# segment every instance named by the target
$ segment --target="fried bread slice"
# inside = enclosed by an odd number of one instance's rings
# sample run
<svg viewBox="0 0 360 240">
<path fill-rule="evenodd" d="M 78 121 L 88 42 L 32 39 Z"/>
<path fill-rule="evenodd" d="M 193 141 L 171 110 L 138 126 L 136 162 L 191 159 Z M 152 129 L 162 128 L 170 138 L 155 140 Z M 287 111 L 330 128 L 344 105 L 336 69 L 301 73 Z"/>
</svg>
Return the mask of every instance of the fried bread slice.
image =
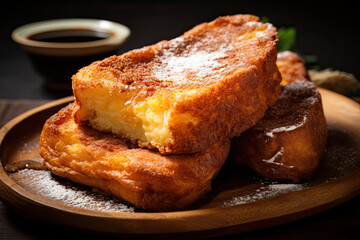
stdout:
<svg viewBox="0 0 360 240">
<path fill-rule="evenodd" d="M 309 81 L 310 79 L 308 72 L 305 66 L 305 62 L 301 59 L 299 55 L 294 52 L 290 51 L 285 51 L 278 53 L 278 55 L 276 63 L 279 70 L 281 74 L 282 78 L 281 84 L 288 84 L 292 82 L 301 81 Z"/>
<path fill-rule="evenodd" d="M 268 106 L 273 105 L 279 95 L 281 78 L 276 65 L 276 52 L 277 30 L 270 24 L 260 23 L 258 17 L 250 15 L 237 15 L 218 18 L 212 22 L 200 24 L 179 37 L 169 41 L 163 41 L 154 45 L 131 51 L 119 56 L 113 56 L 83 68 L 73 77 L 73 90 L 79 109 L 74 117 L 77 123 L 86 122 L 93 128 L 103 132 L 110 132 L 141 147 L 156 149 L 163 154 L 187 154 L 203 151 L 210 145 L 238 135 L 262 118 Z"/>
<path fill-rule="evenodd" d="M 130 147 L 122 140 L 111 134 L 101 133 L 85 125 L 76 124 L 73 117 L 76 105 L 70 104 L 48 119 L 41 134 L 39 151 L 47 168 L 58 176 L 66 178 L 74 182 L 92 187 L 107 192 L 132 204 L 139 208 L 152 211 L 164 211 L 184 209 L 197 200 L 201 195 L 210 190 L 212 180 L 220 169 L 228 155 L 230 145 L 230 141 L 209 145 L 205 151 L 188 155 L 173 155 L 165 156 L 150 150 Z"/>
<path fill-rule="evenodd" d="M 285 84 L 282 84 L 282 91 L 276 104 L 267 110 L 264 118 L 254 126 L 232 141 L 230 159 L 240 165 L 247 165 L 256 173 L 260 176 L 270 180 L 289 181 L 298 182 L 302 180 L 309 179 L 314 173 L 318 166 L 325 148 L 327 135 L 327 124 L 324 115 L 321 98 L 320 94 L 313 83 L 305 78 L 306 67 L 297 60 L 301 59 L 293 53 L 280 54 L 281 64 L 279 68 L 282 75 L 285 76 Z M 297 59 L 294 65 L 293 59 Z"/>
</svg>

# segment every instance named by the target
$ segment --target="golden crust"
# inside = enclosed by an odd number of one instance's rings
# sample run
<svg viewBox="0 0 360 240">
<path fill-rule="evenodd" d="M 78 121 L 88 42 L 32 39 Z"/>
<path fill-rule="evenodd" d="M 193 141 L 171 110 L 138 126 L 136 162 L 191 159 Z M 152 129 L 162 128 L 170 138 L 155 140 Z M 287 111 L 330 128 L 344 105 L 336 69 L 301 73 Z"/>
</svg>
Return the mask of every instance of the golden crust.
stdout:
<svg viewBox="0 0 360 240">
<path fill-rule="evenodd" d="M 96 188 L 109 193 L 130 203 L 139 208 L 154 211 L 163 211 L 183 209 L 187 207 L 195 201 L 203 194 L 210 189 L 211 181 L 220 169 L 227 157 L 230 145 L 229 141 L 209 145 L 205 151 L 189 155 L 178 155 L 164 156 L 156 152 L 139 148 L 133 148 L 120 139 L 109 134 L 101 133 L 84 125 L 79 125 L 74 122 L 73 112 L 78 107 L 74 104 L 70 104 L 49 119 L 44 126 L 40 140 L 40 152 L 48 169 L 57 175 L 78 183 Z"/>
<path fill-rule="evenodd" d="M 288 84 L 292 82 L 299 81 L 309 81 L 309 75 L 306 69 L 304 61 L 295 53 L 291 51 L 285 51 L 278 53 L 278 57 L 276 63 L 281 74 L 282 78 L 281 84 Z"/>
<path fill-rule="evenodd" d="M 279 70 L 285 70 L 288 84 L 282 85 L 282 91 L 276 104 L 267 110 L 265 116 L 261 121 L 238 137 L 233 140 L 230 155 L 230 159 L 240 165 L 247 165 L 251 168 L 259 175 L 270 180 L 279 180 L 284 181 L 289 180 L 296 182 L 309 178 L 313 175 L 317 168 L 325 148 L 327 135 L 327 124 L 325 119 L 320 95 L 314 84 L 308 80 L 303 78 L 303 74 L 297 74 L 304 71 L 305 66 L 300 64 L 293 65 L 293 62 L 282 59 L 282 68 Z M 287 72 L 286 69 L 292 69 Z"/>
<path fill-rule="evenodd" d="M 139 146 L 158 150 L 163 154 L 185 154 L 203 151 L 210 145 L 228 138 L 239 135 L 262 118 L 267 108 L 274 104 L 280 92 L 280 84 L 281 78 L 275 63 L 277 56 L 276 49 L 277 33 L 275 28 L 270 24 L 260 23 L 257 17 L 250 15 L 234 15 L 236 16 L 221 17 L 209 23 L 203 23 L 190 30 L 180 37 L 169 41 L 163 41 L 157 44 L 128 52 L 120 56 L 115 56 L 94 63 L 80 70 L 73 78 L 73 88 L 76 101 L 80 108 L 75 116 L 76 122 L 89 121 L 91 126 L 101 131 L 110 131 L 99 124 L 93 124 L 92 116 L 96 115 L 93 110 L 85 106 L 84 92 L 94 88 L 105 89 L 107 94 L 116 97 L 125 92 L 133 96 L 134 104 L 150 97 L 163 96 L 169 100 L 169 107 L 165 110 L 169 113 L 167 124 L 169 131 L 169 136 L 164 143 L 154 143 L 146 140 L 136 139 L 132 141 Z M 181 71 L 169 67 L 174 62 L 174 58 L 178 61 L 187 58 L 201 57 L 204 52 L 206 56 L 214 57 L 213 61 L 208 60 L 209 66 L 203 67 L 205 63 L 198 68 L 189 66 Z M 178 116 L 192 116 L 197 121 L 175 120 Z M 125 139 L 130 140 L 127 136 L 114 131 L 112 132 Z M 200 63 L 195 61 L 194 66 Z"/>
</svg>

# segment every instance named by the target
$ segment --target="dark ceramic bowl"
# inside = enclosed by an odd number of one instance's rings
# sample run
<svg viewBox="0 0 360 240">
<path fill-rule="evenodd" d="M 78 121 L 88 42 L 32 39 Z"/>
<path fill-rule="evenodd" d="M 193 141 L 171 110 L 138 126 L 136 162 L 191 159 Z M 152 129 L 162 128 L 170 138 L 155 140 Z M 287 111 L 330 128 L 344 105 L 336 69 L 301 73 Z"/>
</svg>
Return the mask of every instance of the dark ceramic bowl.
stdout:
<svg viewBox="0 0 360 240">
<path fill-rule="evenodd" d="M 34 67 L 37 71 L 45 80 L 45 85 L 50 88 L 55 89 L 71 89 L 71 77 L 81 68 L 97 60 L 101 60 L 112 55 L 115 55 L 121 46 L 130 34 L 130 29 L 121 24 L 105 20 L 89 19 L 58 19 L 54 20 L 43 21 L 24 25 L 16 29 L 12 33 L 12 39 L 16 42 L 23 48 L 28 55 Z"/>
</svg>

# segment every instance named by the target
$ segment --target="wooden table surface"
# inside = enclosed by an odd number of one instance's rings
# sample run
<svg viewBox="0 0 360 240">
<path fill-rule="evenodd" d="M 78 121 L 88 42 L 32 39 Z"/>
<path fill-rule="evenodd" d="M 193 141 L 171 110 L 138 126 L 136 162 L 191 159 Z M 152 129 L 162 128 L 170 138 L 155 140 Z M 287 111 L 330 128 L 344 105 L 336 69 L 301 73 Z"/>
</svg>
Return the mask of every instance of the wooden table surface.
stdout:
<svg viewBox="0 0 360 240">
<path fill-rule="evenodd" d="M 226 236 L 220 239 L 290 239 L 317 239 L 321 238 L 332 239 L 355 239 L 360 233 L 360 196 L 358 196 L 345 203 L 316 215 L 287 224 L 266 229 L 250 232 Z M 9 209 L 0 201 L 0 239 L 7 239 L 11 240 L 20 239 L 63 239 L 71 236 L 75 239 L 99 239 L 99 236 L 93 235 L 74 229 L 65 229 L 42 222 L 37 222 L 31 219 L 27 219 L 13 212 Z M 0 127 L 8 121 L 25 111 L 45 103 L 50 100 L 32 100 L 22 99 L 12 100 L 0 99 Z M 106 239 L 114 239 L 114 237 L 107 237 Z M 100 239 L 104 239 L 102 235 Z"/>
</svg>

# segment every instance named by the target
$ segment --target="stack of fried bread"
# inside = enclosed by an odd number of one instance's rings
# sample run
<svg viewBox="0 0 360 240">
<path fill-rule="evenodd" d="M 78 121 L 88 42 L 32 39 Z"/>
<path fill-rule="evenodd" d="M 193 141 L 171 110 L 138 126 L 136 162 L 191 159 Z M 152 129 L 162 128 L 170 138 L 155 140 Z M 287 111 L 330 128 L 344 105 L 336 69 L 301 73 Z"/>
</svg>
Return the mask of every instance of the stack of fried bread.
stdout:
<svg viewBox="0 0 360 240">
<path fill-rule="evenodd" d="M 277 30 L 270 24 L 261 23 L 257 17 L 250 15 L 236 15 L 219 18 L 209 23 L 200 24 L 181 36 L 170 41 L 163 41 L 154 45 L 131 51 L 120 56 L 115 56 L 95 62 L 79 71 L 73 78 L 73 89 L 76 103 L 71 104 L 49 119 L 44 126 L 40 141 L 40 152 L 48 169 L 57 175 L 111 194 L 143 209 L 158 211 L 184 209 L 210 189 L 211 182 L 227 158 L 230 146 L 230 139 L 257 123 L 264 115 L 267 108 L 275 103 L 280 92 L 281 77 L 276 65 L 277 51 L 276 52 Z"/>
<path fill-rule="evenodd" d="M 142 209 L 154 211 L 164 211 L 184 209 L 194 202 L 210 189 L 212 180 L 221 168 L 229 153 L 231 138 L 239 135 L 259 122 L 264 116 L 267 109 L 276 103 L 281 90 L 281 76 L 276 65 L 277 53 L 276 49 L 277 31 L 271 24 L 260 22 L 258 17 L 250 15 L 235 15 L 218 18 L 212 22 L 200 24 L 177 38 L 99 61 L 81 69 L 73 78 L 73 88 L 75 102 L 62 109 L 45 123 L 40 140 L 40 152 L 47 168 L 55 174 L 81 184 L 89 186 L 124 200 Z"/>
<path fill-rule="evenodd" d="M 259 121 L 256 125 L 245 132 L 239 137 L 233 138 L 231 150 L 230 159 L 240 165 L 246 165 L 251 168 L 259 175 L 270 180 L 274 180 L 298 182 L 310 178 L 314 173 L 318 166 L 325 148 L 327 136 L 327 124 L 324 115 L 322 104 L 321 97 L 314 83 L 310 82 L 304 63 L 298 55 L 290 51 L 286 51 L 278 54 L 277 64 L 282 76 L 282 90 L 278 100 L 275 105 L 268 109 L 263 119 Z"/>
</svg>

